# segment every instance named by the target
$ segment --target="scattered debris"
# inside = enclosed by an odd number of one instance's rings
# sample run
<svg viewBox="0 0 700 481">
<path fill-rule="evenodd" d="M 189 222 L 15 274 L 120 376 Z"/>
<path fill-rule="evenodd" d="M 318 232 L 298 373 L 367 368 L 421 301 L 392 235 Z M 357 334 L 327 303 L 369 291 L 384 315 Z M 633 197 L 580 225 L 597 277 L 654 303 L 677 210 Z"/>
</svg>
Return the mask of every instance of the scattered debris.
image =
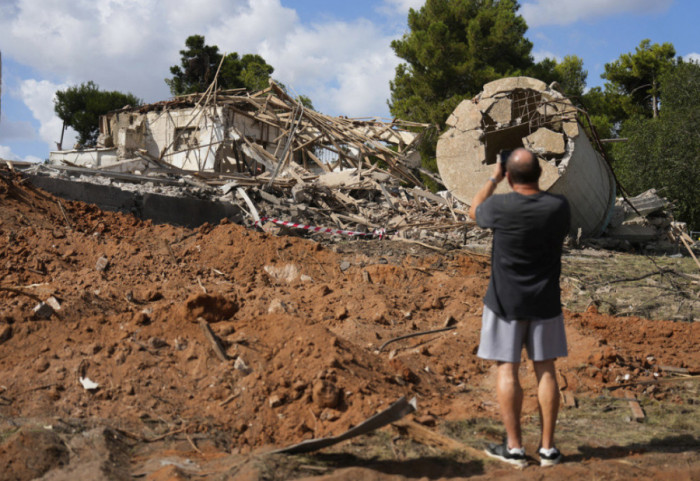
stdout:
<svg viewBox="0 0 700 481">
<path fill-rule="evenodd" d="M 86 377 L 79 377 L 79 381 L 85 390 L 91 391 L 99 388 L 99 384 L 93 381 Z"/>
</svg>

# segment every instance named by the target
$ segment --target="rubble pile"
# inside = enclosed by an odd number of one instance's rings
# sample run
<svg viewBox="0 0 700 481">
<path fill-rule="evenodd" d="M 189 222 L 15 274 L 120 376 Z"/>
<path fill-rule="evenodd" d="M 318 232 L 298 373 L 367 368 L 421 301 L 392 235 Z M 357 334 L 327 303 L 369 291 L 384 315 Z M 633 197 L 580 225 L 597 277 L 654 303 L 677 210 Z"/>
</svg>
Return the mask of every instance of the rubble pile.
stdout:
<svg viewBox="0 0 700 481">
<path fill-rule="evenodd" d="M 674 253 L 683 250 L 681 239 L 689 240 L 687 224 L 673 220 L 672 203 L 657 194 L 656 189 L 650 189 L 637 196 L 629 198 L 617 198 L 610 220 L 603 237 L 596 239 L 596 243 L 606 248 L 626 249 L 632 247 L 640 247 L 652 251 Z"/>
<path fill-rule="evenodd" d="M 467 208 L 447 191 L 438 195 L 418 187 L 404 187 L 397 178 L 376 168 L 361 171 L 350 169 L 322 174 L 308 181 L 278 178 L 271 184 L 259 179 L 243 176 L 160 173 L 155 176 L 122 174 L 82 168 L 50 165 L 35 165 L 27 169 L 28 173 L 116 187 L 122 190 L 142 193 L 149 192 L 175 197 L 191 197 L 231 204 L 239 207 L 244 216 L 232 220 L 249 226 L 255 224 L 268 230 L 284 229 L 286 233 L 328 238 L 326 234 L 274 226 L 266 219 L 271 218 L 295 224 L 346 231 L 347 235 L 334 235 L 335 240 L 364 234 L 373 236 L 424 241 L 434 246 L 461 245 L 468 229 L 473 223 L 468 220 Z"/>
</svg>

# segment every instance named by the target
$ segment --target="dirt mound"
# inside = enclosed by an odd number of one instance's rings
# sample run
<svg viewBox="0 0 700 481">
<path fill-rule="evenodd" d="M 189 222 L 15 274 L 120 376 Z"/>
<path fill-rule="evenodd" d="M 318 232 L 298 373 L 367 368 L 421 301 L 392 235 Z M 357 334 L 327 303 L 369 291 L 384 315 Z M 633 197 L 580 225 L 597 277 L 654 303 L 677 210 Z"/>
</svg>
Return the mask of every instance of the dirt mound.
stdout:
<svg viewBox="0 0 700 481">
<path fill-rule="evenodd" d="M 242 453 L 343 432 L 405 395 L 418 397 L 419 417 L 424 423 L 497 416 L 492 389 L 493 365 L 476 358 L 482 298 L 488 282 L 488 258 L 467 253 L 435 254 L 416 245 L 390 241 L 349 242 L 344 255 L 309 241 L 255 232 L 225 221 L 194 230 L 142 222 L 132 216 L 101 212 L 93 206 L 58 200 L 3 172 L 0 193 L 0 419 L 59 419 L 76 432 L 104 425 L 137 442 L 149 444 L 172 436 L 187 439 L 202 456 Z M 561 388 L 577 396 L 599 395 L 604 388 L 639 380 L 652 380 L 669 375 L 664 365 L 695 372 L 700 368 L 700 355 L 697 351 L 698 325 L 606 316 L 593 311 L 565 314 L 571 355 L 560 363 Z M 229 360 L 220 361 L 196 320 L 201 317 L 209 321 Z M 381 353 L 376 350 L 386 341 L 401 335 L 440 328 L 455 321 L 457 329 L 389 344 Z M 656 399 L 677 398 L 673 390 L 659 383 L 652 394 Z M 34 307 L 52 297 L 50 315 L 39 318 Z M 526 414 L 537 412 L 529 375 Z M 3 443 L 3 461 L 16 458 L 10 441 Z M 168 472 L 186 473 L 192 467 L 179 461 Z M 642 394 L 650 385 L 630 385 L 625 392 Z M 87 390 L 80 381 L 87 378 L 99 387 Z M 366 255 L 379 249 L 383 255 Z"/>
</svg>

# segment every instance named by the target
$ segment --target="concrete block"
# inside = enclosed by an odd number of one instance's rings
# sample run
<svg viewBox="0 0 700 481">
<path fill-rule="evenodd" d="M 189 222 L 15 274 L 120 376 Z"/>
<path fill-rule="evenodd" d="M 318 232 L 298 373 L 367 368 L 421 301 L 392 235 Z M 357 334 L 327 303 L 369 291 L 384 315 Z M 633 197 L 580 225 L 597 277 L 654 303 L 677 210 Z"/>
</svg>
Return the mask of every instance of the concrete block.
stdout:
<svg viewBox="0 0 700 481">
<path fill-rule="evenodd" d="M 492 97 L 496 94 L 502 92 L 509 92 L 518 89 L 530 89 L 539 91 L 543 91 L 547 89 L 547 85 L 543 81 L 528 77 L 511 77 L 495 80 L 485 85 L 482 94 L 481 93 L 482 98 L 487 97 Z"/>
<path fill-rule="evenodd" d="M 526 147 L 535 152 L 545 154 L 563 155 L 566 151 L 565 147 L 566 147 L 563 134 L 555 132 L 547 128 L 543 127 L 523 139 L 523 143 Z"/>
<path fill-rule="evenodd" d="M 509 98 L 505 97 L 498 100 L 492 104 L 487 113 L 492 120 L 496 123 L 506 125 L 510 123 L 512 119 L 511 115 L 512 113 L 512 102 Z"/>
<path fill-rule="evenodd" d="M 471 100 L 463 100 L 448 118 L 446 124 L 461 131 L 473 130 L 482 128 L 482 116 L 480 111 L 481 105 L 477 105 Z"/>
</svg>

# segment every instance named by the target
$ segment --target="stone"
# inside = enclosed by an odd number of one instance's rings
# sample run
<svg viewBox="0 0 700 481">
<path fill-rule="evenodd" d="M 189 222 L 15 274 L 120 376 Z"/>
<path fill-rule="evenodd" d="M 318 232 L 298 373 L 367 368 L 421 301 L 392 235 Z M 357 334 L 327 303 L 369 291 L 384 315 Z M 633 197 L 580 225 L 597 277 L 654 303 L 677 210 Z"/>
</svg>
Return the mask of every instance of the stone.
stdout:
<svg viewBox="0 0 700 481">
<path fill-rule="evenodd" d="M 566 144 L 563 134 L 555 132 L 547 128 L 543 127 L 528 136 L 523 138 L 523 143 L 525 147 L 537 153 L 546 154 L 562 155 L 566 153 Z"/>
<path fill-rule="evenodd" d="M 271 314 L 277 314 L 286 313 L 287 309 L 285 303 L 280 300 L 281 299 L 276 298 L 271 301 L 269 308 L 268 306 L 268 313 Z"/>
<path fill-rule="evenodd" d="M 283 403 L 284 405 L 284 400 L 283 396 L 276 394 L 272 394 L 268 399 L 269 406 L 272 408 L 280 407 Z"/>
<path fill-rule="evenodd" d="M 339 266 L 341 271 L 344 272 L 348 270 L 351 266 L 351 264 L 347 261 L 342 261 Z"/>
<path fill-rule="evenodd" d="M 297 266 L 293 264 L 286 264 L 280 267 L 275 266 L 267 265 L 263 268 L 268 275 L 274 280 L 281 282 L 291 283 L 295 281 L 299 276 L 299 270 Z"/>
<path fill-rule="evenodd" d="M 50 305 L 45 302 L 41 302 L 33 308 L 34 316 L 39 319 L 49 319 L 54 312 L 54 309 Z"/>
<path fill-rule="evenodd" d="M 244 360 L 243 360 L 239 355 L 234 362 L 234 369 L 235 369 L 244 373 L 245 374 L 250 374 L 252 371 L 252 369 L 248 367 Z"/>
<path fill-rule="evenodd" d="M 94 268 L 98 271 L 102 272 L 106 271 L 109 266 L 109 260 L 106 256 L 102 255 L 104 256 L 99 257 Z"/>
</svg>

